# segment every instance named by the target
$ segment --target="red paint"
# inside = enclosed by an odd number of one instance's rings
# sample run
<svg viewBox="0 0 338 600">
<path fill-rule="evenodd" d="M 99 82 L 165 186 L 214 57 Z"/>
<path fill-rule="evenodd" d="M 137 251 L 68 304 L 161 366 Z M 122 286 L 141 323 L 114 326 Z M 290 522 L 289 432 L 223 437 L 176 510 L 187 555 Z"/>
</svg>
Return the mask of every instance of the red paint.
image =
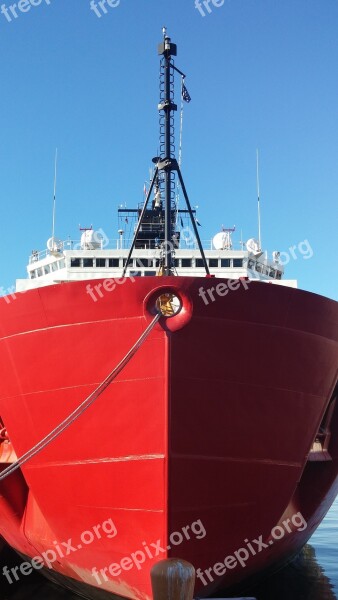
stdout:
<svg viewBox="0 0 338 600">
<path fill-rule="evenodd" d="M 206 305 L 199 295 L 199 289 L 212 287 L 213 279 L 180 277 L 146 277 L 124 283 L 94 302 L 86 292 L 87 281 L 46 287 L 20 294 L 9 304 L 0 299 L 0 362 L 2 369 L 0 392 L 0 415 L 18 457 L 52 430 L 89 395 L 123 357 L 147 326 L 158 294 L 170 290 L 182 300 L 181 312 L 169 319 L 162 319 L 133 359 L 113 383 L 77 422 L 17 473 L 2 484 L 0 502 L 0 534 L 19 551 L 31 558 L 71 538 L 78 546 L 82 533 L 111 518 L 117 529 L 116 537 L 103 536 L 53 563 L 56 572 L 133 599 L 151 596 L 149 571 L 153 564 L 167 555 L 185 558 L 204 571 L 240 548 L 244 542 L 261 536 L 267 544 L 271 529 L 300 511 L 309 524 L 303 531 L 293 531 L 249 559 L 245 568 L 237 565 L 206 587 L 197 579 L 197 594 L 208 594 L 216 585 L 230 586 L 251 575 L 256 576 L 300 549 L 328 510 L 337 492 L 338 434 L 337 408 L 332 416 L 329 452 L 333 461 L 308 463 L 307 458 L 337 380 L 338 303 L 304 291 L 253 282 Z M 171 550 L 147 560 L 142 568 L 132 567 L 99 586 L 91 574 L 92 568 L 102 569 L 160 540 L 161 547 L 173 546 Z M 207 535 L 198 541 L 195 536 L 176 546 L 168 540 L 171 532 L 178 532 L 200 518 Z"/>
</svg>

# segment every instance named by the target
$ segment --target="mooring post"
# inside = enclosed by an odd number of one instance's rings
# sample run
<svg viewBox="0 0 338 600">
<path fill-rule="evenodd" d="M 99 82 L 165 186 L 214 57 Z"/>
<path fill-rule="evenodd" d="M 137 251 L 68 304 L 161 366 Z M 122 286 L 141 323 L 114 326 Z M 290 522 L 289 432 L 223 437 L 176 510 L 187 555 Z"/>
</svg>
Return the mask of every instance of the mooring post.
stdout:
<svg viewBox="0 0 338 600">
<path fill-rule="evenodd" d="M 153 595 L 153 600 L 193 600 L 195 580 L 195 569 L 190 563 L 184 560 L 174 558 L 170 558 L 158 562 L 151 568 L 151 579 Z"/>
</svg>

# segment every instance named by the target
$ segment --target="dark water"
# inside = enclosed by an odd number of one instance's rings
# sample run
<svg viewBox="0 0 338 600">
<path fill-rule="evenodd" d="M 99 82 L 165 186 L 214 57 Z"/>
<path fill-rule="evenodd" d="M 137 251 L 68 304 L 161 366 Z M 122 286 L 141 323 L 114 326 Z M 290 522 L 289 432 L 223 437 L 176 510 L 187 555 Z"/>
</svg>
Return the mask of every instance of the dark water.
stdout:
<svg viewBox="0 0 338 600">
<path fill-rule="evenodd" d="M 257 587 L 247 592 L 247 596 L 251 595 L 260 600 L 338 600 L 338 499 L 328 515 L 301 554 L 292 564 Z M 16 584 L 5 586 L 4 577 L 0 583 L 0 600 L 78 600 L 78 597 L 51 584 L 35 573 Z M 11 567 L 10 561 L 6 558 L 6 564 Z M 16 563 L 13 556 L 13 567 Z"/>
</svg>

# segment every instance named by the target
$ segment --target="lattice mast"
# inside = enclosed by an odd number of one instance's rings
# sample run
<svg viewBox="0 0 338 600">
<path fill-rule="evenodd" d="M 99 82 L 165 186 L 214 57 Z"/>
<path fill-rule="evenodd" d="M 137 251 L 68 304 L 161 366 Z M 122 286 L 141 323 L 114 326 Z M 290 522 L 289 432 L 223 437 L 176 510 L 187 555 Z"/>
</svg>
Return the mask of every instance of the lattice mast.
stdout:
<svg viewBox="0 0 338 600">
<path fill-rule="evenodd" d="M 172 68 L 172 57 L 177 55 L 177 47 L 166 34 L 166 28 L 163 28 L 164 39 L 158 48 L 159 55 L 162 55 L 160 73 L 160 102 L 157 109 L 162 113 L 160 117 L 160 161 L 165 163 L 160 181 L 164 181 L 165 228 L 165 247 L 164 274 L 168 275 L 173 272 L 172 231 L 172 216 L 173 204 L 175 196 L 175 173 L 173 168 L 172 159 L 175 159 L 174 116 L 174 112 L 177 111 L 177 106 L 174 102 L 174 74 Z"/>
</svg>

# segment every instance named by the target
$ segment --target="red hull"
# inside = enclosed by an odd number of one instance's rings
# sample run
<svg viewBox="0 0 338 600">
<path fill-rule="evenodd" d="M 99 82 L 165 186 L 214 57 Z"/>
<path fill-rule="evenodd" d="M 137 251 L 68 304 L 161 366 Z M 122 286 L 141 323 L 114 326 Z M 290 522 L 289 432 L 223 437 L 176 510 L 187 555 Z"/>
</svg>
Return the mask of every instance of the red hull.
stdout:
<svg viewBox="0 0 338 600">
<path fill-rule="evenodd" d="M 128 351 L 150 321 L 154 300 L 167 285 L 183 299 L 183 310 L 173 318 L 161 321 L 119 376 L 88 411 L 54 442 L 0 485 L 0 533 L 19 553 L 32 558 L 52 550 L 58 557 L 51 562 L 54 570 L 63 576 L 129 598 L 151 597 L 149 570 L 153 563 L 167 556 L 181 556 L 201 569 L 195 589 L 199 595 L 210 593 L 216 586 L 229 587 L 280 563 L 300 549 L 323 518 L 338 491 L 338 413 L 333 411 L 328 451 L 321 456 L 331 460 L 307 460 L 337 382 L 338 304 L 314 294 L 255 281 L 205 304 L 198 291 L 216 286 L 213 279 L 151 277 L 128 281 L 94 301 L 86 291 L 87 282 L 68 283 L 30 291 L 9 302 L 0 300 L 1 360 L 0 414 L 18 457 L 46 435 L 89 395 Z M 244 566 L 228 559 L 226 569 L 213 566 L 242 548 L 249 552 Z M 0 446 L 2 470 L 12 460 L 3 442 Z M 294 517 L 300 511 L 306 526 Z M 265 548 L 256 543 L 248 544 L 261 538 Z"/>
</svg>

